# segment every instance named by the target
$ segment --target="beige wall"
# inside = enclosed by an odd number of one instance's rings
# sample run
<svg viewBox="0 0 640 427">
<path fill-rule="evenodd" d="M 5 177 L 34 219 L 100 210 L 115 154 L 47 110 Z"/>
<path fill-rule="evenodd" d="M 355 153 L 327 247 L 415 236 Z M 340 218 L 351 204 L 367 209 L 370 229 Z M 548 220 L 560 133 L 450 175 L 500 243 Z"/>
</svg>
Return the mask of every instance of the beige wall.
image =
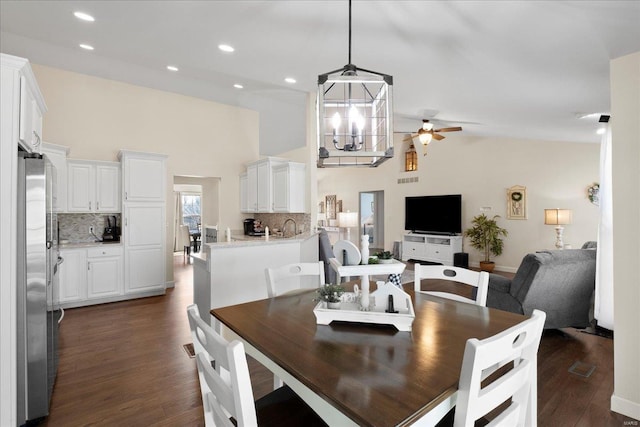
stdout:
<svg viewBox="0 0 640 427">
<path fill-rule="evenodd" d="M 328 194 L 336 194 L 338 199 L 343 201 L 343 210 L 358 211 L 358 192 L 383 190 L 385 199 L 385 248 L 391 251 L 394 241 L 401 240 L 404 232 L 404 196 L 451 194 L 463 194 L 463 229 L 469 227 L 472 218 L 484 207 L 490 207 L 489 215 L 501 215 L 498 223 L 510 232 L 505 242 L 503 255 L 494 259 L 498 268 L 508 271 L 515 271 L 526 253 L 544 249 L 555 249 L 555 231 L 553 226 L 544 225 L 543 214 L 545 208 L 567 208 L 573 210 L 573 224 L 565 227 L 564 242 L 578 248 L 587 240 L 597 240 L 598 208 L 588 201 L 586 188 L 599 178 L 599 145 L 595 144 L 485 138 L 466 136 L 462 133 L 448 134 L 445 140 L 430 143 L 427 156 L 422 155 L 422 146 L 418 147 L 418 172 L 404 172 L 404 154 L 409 144 L 402 141 L 405 135 L 395 135 L 395 157 L 376 168 L 318 169 L 318 198 L 322 199 Z M 528 220 L 506 220 L 506 190 L 515 185 L 527 186 L 528 206 Z M 481 255 L 465 242 L 464 250 L 470 253 L 470 263 L 477 265 Z M 398 178 L 418 177 L 418 183 L 397 184 Z M 356 238 L 352 232 L 352 240 L 357 244 Z"/>
<path fill-rule="evenodd" d="M 611 110 L 613 185 L 614 255 L 614 326 L 615 330 L 614 351 L 614 393 L 611 400 L 612 410 L 640 420 L 640 280 L 638 270 L 640 263 L 640 90 L 640 52 L 611 61 Z"/>
<path fill-rule="evenodd" d="M 219 195 L 220 199 L 219 222 L 224 227 L 241 228 L 242 219 L 239 213 L 239 176 L 244 164 L 259 158 L 258 112 L 171 93 L 145 88 L 34 64 L 33 69 L 49 110 L 44 118 L 43 133 L 45 141 L 70 147 L 70 158 L 116 161 L 119 149 L 168 154 L 167 167 L 167 281 L 173 278 L 171 253 L 173 238 L 172 184 L 174 175 L 213 177 L 220 177 Z"/>
</svg>

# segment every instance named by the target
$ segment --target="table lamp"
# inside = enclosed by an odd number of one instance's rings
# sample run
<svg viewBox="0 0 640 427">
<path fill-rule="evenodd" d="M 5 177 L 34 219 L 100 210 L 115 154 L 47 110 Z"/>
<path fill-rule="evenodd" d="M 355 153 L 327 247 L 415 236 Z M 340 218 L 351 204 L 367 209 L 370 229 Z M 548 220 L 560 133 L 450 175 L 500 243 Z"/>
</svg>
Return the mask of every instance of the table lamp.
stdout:
<svg viewBox="0 0 640 427">
<path fill-rule="evenodd" d="M 555 229 L 556 231 L 556 241 L 555 246 L 559 249 L 564 249 L 563 236 L 563 232 L 564 228 L 563 225 L 571 224 L 572 220 L 572 211 L 568 209 L 545 209 L 545 225 L 556 225 Z"/>
<path fill-rule="evenodd" d="M 350 227 L 358 227 L 358 212 L 352 212 L 346 211 L 348 212 L 338 212 L 338 221 L 339 227 L 347 229 L 347 240 L 351 241 L 350 236 Z"/>
</svg>

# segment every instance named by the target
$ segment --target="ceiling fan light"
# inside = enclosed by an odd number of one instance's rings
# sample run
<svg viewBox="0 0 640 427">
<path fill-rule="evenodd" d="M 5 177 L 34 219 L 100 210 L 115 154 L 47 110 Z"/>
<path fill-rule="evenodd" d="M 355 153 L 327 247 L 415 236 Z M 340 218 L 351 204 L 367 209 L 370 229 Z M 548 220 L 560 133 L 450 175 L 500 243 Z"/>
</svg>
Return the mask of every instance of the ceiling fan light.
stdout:
<svg viewBox="0 0 640 427">
<path fill-rule="evenodd" d="M 421 143 L 426 146 L 427 145 L 431 142 L 432 138 L 432 137 L 431 133 L 425 132 L 424 133 L 420 133 L 418 137 Z"/>
<path fill-rule="evenodd" d="M 431 131 L 433 128 L 433 124 L 427 121 L 424 121 L 422 127 L 423 130 L 427 131 Z"/>
</svg>

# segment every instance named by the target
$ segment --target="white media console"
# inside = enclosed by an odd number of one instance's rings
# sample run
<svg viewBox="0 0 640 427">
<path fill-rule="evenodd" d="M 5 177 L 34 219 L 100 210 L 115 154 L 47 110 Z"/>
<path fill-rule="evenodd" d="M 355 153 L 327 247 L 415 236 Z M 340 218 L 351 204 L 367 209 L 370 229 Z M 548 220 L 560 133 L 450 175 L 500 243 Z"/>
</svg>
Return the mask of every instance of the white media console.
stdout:
<svg viewBox="0 0 640 427">
<path fill-rule="evenodd" d="M 463 236 L 457 236 L 435 235 L 410 233 L 403 236 L 402 253 L 402 260 L 407 261 L 411 259 L 437 263 L 445 265 L 454 265 L 454 254 L 462 251 Z"/>
</svg>

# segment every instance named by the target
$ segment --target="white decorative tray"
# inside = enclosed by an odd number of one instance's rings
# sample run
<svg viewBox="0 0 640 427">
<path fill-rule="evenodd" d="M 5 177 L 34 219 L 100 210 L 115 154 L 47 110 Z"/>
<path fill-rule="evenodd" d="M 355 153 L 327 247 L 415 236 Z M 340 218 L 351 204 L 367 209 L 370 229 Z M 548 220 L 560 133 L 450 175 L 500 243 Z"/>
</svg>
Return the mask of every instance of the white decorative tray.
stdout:
<svg viewBox="0 0 640 427">
<path fill-rule="evenodd" d="M 352 293 L 347 293 L 343 294 L 341 305 L 339 309 L 329 309 L 325 302 L 319 302 L 314 309 L 314 314 L 318 324 L 327 325 L 334 321 L 340 321 L 377 324 L 392 325 L 400 331 L 411 331 L 412 324 L 415 317 L 415 313 L 410 296 L 400 289 L 390 283 L 387 283 L 370 294 L 371 300 L 375 304 L 370 307 L 368 311 L 362 311 L 356 296 Z M 388 306 L 388 301 L 389 295 L 393 295 L 394 307 L 397 313 L 391 313 L 385 312 Z"/>
</svg>

